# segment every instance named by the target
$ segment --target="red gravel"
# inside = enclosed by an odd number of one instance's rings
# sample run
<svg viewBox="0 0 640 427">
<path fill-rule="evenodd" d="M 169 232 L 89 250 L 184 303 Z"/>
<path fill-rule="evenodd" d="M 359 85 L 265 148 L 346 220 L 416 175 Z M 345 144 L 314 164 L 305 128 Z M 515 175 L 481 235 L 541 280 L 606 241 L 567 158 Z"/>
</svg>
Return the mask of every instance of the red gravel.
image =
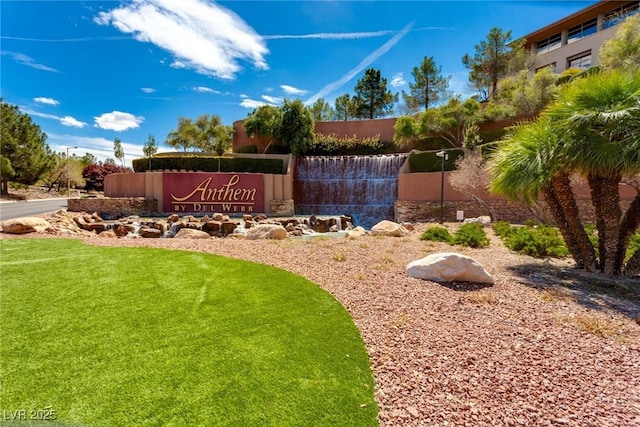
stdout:
<svg viewBox="0 0 640 427">
<path fill-rule="evenodd" d="M 262 263 L 285 269 L 308 278 L 335 296 L 352 315 L 361 332 L 369 354 L 375 379 L 381 426 L 640 426 L 640 326 L 633 320 L 640 310 L 640 298 L 624 299 L 607 287 L 595 290 L 592 279 L 581 278 L 570 272 L 572 263 L 567 261 L 543 261 L 511 253 L 493 235 L 491 247 L 484 249 L 469 249 L 419 241 L 418 237 L 426 225 L 421 225 L 407 238 L 365 236 L 357 239 L 317 238 L 313 240 L 247 241 L 233 238 L 202 240 L 160 239 L 85 239 L 90 244 L 128 246 L 152 246 L 208 252 Z M 439 251 L 457 251 L 477 259 L 497 281 L 492 288 L 463 283 L 444 285 L 407 277 L 404 270 L 409 262 Z"/>
</svg>

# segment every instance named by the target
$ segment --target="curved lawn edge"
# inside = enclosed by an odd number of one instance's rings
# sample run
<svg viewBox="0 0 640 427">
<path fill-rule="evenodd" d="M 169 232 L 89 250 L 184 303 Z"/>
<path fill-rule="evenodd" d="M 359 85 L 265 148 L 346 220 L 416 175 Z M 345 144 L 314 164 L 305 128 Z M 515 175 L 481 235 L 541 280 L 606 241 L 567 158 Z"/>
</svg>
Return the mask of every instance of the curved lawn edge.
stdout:
<svg viewBox="0 0 640 427">
<path fill-rule="evenodd" d="M 49 406 L 56 411 L 58 421 L 97 424 L 147 423 L 152 424 L 298 424 L 378 425 L 372 370 L 362 337 L 346 309 L 330 294 L 307 279 L 278 268 L 205 253 L 153 248 L 117 248 L 86 246 L 78 239 L 15 239 L 2 241 L 0 263 L 3 272 L 0 305 L 2 312 L 2 342 L 0 363 L 3 385 L 0 397 L 4 411 L 19 408 L 36 410 Z"/>
</svg>

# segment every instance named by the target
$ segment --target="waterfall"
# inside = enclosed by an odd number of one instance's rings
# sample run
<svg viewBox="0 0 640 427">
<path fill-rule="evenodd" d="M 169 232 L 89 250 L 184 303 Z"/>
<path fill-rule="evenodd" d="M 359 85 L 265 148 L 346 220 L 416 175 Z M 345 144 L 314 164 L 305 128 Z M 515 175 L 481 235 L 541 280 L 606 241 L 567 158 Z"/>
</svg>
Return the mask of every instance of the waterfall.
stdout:
<svg viewBox="0 0 640 427">
<path fill-rule="evenodd" d="M 352 215 L 356 223 L 368 229 L 383 219 L 394 220 L 394 204 L 397 198 L 398 177 L 400 168 L 409 154 L 394 154 L 392 155 L 362 156 L 338 156 L 300 157 L 296 158 L 294 180 L 294 196 L 296 213 L 302 215 Z"/>
</svg>

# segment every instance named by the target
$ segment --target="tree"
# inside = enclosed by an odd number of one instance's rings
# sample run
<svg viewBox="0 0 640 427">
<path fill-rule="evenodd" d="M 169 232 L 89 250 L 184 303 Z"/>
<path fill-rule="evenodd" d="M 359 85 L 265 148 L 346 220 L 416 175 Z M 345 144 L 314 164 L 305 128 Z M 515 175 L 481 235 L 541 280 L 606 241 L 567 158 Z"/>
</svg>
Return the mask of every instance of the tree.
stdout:
<svg viewBox="0 0 640 427">
<path fill-rule="evenodd" d="M 436 65 L 434 58 L 425 56 L 420 66 L 413 68 L 412 75 L 414 78 L 414 82 L 409 84 L 411 94 L 405 95 L 403 91 L 403 97 L 408 106 L 415 105 L 420 105 L 426 110 L 432 105 L 437 103 L 447 97 L 447 90 L 451 76 L 445 77 L 441 75 L 442 69 Z"/>
<path fill-rule="evenodd" d="M 79 158 L 71 156 L 67 159 L 64 153 L 56 154 L 56 161 L 53 167 L 42 175 L 41 180 L 43 184 L 47 187 L 49 192 L 55 187 L 58 192 L 63 188 L 67 188 L 67 185 L 77 187 L 85 187 L 85 181 L 83 177 L 83 170 L 84 166 Z"/>
<path fill-rule="evenodd" d="M 459 97 L 453 97 L 446 104 L 422 112 L 415 116 L 406 116 L 398 119 L 394 127 L 394 142 L 400 146 L 407 146 L 418 140 L 436 136 L 440 138 L 450 146 L 455 147 L 467 146 L 469 148 L 477 143 L 477 125 L 483 117 L 479 103 L 472 98 L 462 102 Z"/>
<path fill-rule="evenodd" d="M 94 164 L 98 162 L 97 158 L 92 154 L 90 153 L 86 153 L 80 158 L 80 162 L 81 162 L 83 166 L 87 166 L 91 164 Z"/>
<path fill-rule="evenodd" d="M 636 176 L 640 170 L 640 74 L 613 71 L 586 76 L 563 86 L 556 101 L 547 108 L 539 121 L 513 133 L 497 151 L 492 162 L 492 191 L 512 197 L 523 195 L 530 200 L 542 192 L 550 207 L 578 267 L 592 271 L 596 269 L 610 275 L 629 274 L 624 265 L 625 253 L 631 237 L 640 226 L 640 192 L 634 199 L 624 214 L 620 205 L 619 185 L 623 178 Z M 585 233 L 570 184 L 570 178 L 573 173 L 586 177 L 591 193 L 591 201 L 594 207 L 598 237 L 598 250 L 596 255 Z"/>
<path fill-rule="evenodd" d="M 363 78 L 357 81 L 355 88 L 355 95 L 352 100 L 354 104 L 356 117 L 372 119 L 393 113 L 393 104 L 398 101 L 398 93 L 394 94 L 387 90 L 387 80 L 381 76 L 380 70 L 370 68 L 366 70 Z"/>
<path fill-rule="evenodd" d="M 212 151 L 217 154 L 215 155 L 221 156 L 231 148 L 233 139 L 234 130 L 232 126 L 221 125 L 217 126 L 214 132 L 214 142 L 212 147 Z"/>
<path fill-rule="evenodd" d="M 476 89 L 480 90 L 487 89 L 488 97 L 493 98 L 497 92 L 499 80 L 507 75 L 514 67 L 514 62 L 519 62 L 514 68 L 520 68 L 522 65 L 521 61 L 526 56 L 523 54 L 524 48 L 524 40 L 519 40 L 510 44 L 511 38 L 511 31 L 503 32 L 501 28 L 493 27 L 489 32 L 486 39 L 475 46 L 475 53 L 472 58 L 468 53 L 463 56 L 462 61 L 466 68 L 470 70 L 469 79 Z"/>
<path fill-rule="evenodd" d="M 248 115 L 247 119 L 244 120 L 243 125 L 245 131 L 249 137 L 255 137 L 260 139 L 264 139 L 268 141 L 264 151 L 266 152 L 273 141 L 282 121 L 282 113 L 281 109 L 275 106 L 268 105 L 264 105 L 257 108 Z"/>
<path fill-rule="evenodd" d="M 82 171 L 82 175 L 85 180 L 85 189 L 90 190 L 103 191 L 104 187 L 104 177 L 113 173 L 132 173 L 131 169 L 115 165 L 112 159 L 107 159 L 103 165 L 95 164 L 85 166 Z M 106 161 L 111 160 L 111 163 Z"/>
<path fill-rule="evenodd" d="M 513 108 L 513 114 L 531 114 L 539 112 L 551 102 L 555 98 L 558 88 L 557 83 L 558 77 L 553 71 L 551 67 L 545 67 L 534 74 L 532 79 L 529 70 L 521 70 L 520 72 L 504 78 L 498 84 L 498 89 L 493 101 L 500 104 Z"/>
<path fill-rule="evenodd" d="M 195 148 L 194 125 L 190 119 L 181 116 L 178 120 L 178 124 L 177 129 L 170 131 L 164 143 L 176 149 L 182 149 L 186 152 L 188 148 Z"/>
<path fill-rule="evenodd" d="M 124 167 L 125 155 L 121 140 L 119 138 L 115 138 L 114 141 L 114 157 L 120 161 L 122 165 Z"/>
<path fill-rule="evenodd" d="M 8 184 L 9 180 L 15 176 L 15 172 L 11 165 L 10 160 L 6 157 L 0 155 L 0 194 L 4 194 L 8 193 Z"/>
<path fill-rule="evenodd" d="M 155 154 L 157 152 L 158 148 L 154 135 L 150 133 L 148 136 L 147 140 L 144 144 L 142 149 L 144 156 L 148 158 L 149 160 L 149 170 L 151 170 L 151 159 Z"/>
<path fill-rule="evenodd" d="M 599 52 L 599 64 L 606 69 L 621 69 L 636 70 L 640 69 L 640 13 L 626 18 L 619 26 L 614 37 L 606 41 L 602 46 Z"/>
<path fill-rule="evenodd" d="M 38 125 L 33 122 L 30 116 L 19 111 L 18 107 L 2 101 L 0 112 L 1 121 L 0 132 L 1 153 L 8 161 L 15 173 L 12 179 L 23 184 L 33 184 L 39 179 L 41 175 L 52 167 L 54 162 L 54 154 L 46 143 L 47 136 Z"/>
<path fill-rule="evenodd" d="M 356 117 L 355 107 L 351 96 L 347 93 L 336 98 L 335 103 L 335 114 L 336 120 L 341 120 L 346 121 L 352 118 Z"/>
<path fill-rule="evenodd" d="M 322 98 L 318 98 L 310 108 L 311 112 L 312 112 L 312 116 L 315 121 L 327 121 L 332 120 L 334 116 L 334 112 L 330 105 Z"/>
<path fill-rule="evenodd" d="M 448 181 L 455 190 L 468 195 L 474 200 L 483 206 L 490 214 L 494 222 L 498 219 L 496 214 L 492 208 L 488 205 L 485 199 L 490 180 L 489 174 L 486 168 L 486 163 L 479 148 L 465 150 L 464 155 L 458 158 L 455 163 L 456 169 L 450 173 Z"/>
<path fill-rule="evenodd" d="M 282 119 L 280 127 L 276 131 L 275 135 L 278 141 L 284 148 L 289 150 L 293 155 L 302 155 L 306 153 L 310 144 L 314 139 L 314 121 L 310 110 L 306 108 L 300 100 L 285 100 L 281 108 L 282 112 Z"/>
<path fill-rule="evenodd" d="M 416 98 L 411 96 L 411 94 L 406 92 L 403 90 L 401 94 L 402 103 L 399 104 L 397 108 L 397 113 L 401 116 L 407 116 L 416 114 L 421 111 L 421 107 L 419 103 Z"/>
</svg>

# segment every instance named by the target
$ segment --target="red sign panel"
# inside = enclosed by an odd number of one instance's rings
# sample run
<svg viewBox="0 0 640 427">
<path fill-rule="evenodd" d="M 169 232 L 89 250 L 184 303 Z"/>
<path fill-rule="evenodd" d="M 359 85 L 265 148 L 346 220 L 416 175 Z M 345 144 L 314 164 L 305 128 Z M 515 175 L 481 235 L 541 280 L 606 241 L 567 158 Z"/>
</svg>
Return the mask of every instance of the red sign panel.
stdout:
<svg viewBox="0 0 640 427">
<path fill-rule="evenodd" d="M 264 213 L 264 182 L 262 174 L 200 173 L 177 173 L 163 173 L 163 212 L 169 212 L 200 213 L 204 214 L 217 212 L 229 214 Z"/>
</svg>

